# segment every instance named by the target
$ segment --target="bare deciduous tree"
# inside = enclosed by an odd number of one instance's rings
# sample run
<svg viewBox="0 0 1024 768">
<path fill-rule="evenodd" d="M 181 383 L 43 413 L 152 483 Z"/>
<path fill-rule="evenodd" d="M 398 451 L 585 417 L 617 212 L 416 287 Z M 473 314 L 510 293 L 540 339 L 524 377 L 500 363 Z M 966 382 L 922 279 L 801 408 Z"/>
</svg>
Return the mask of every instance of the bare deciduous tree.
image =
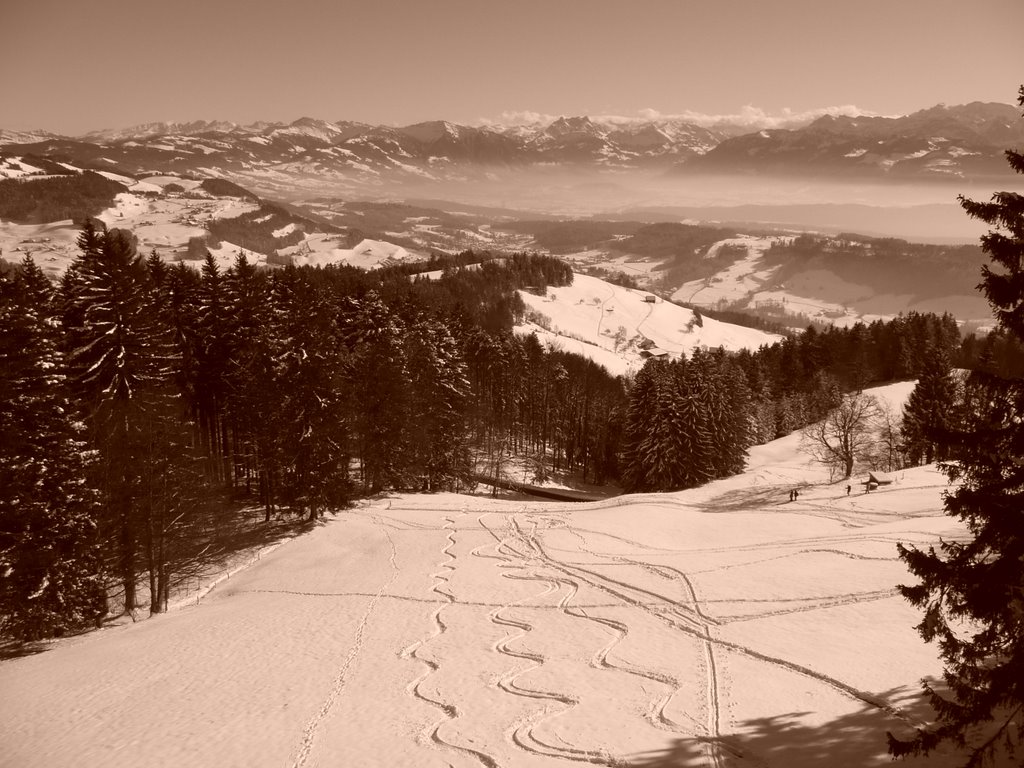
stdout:
<svg viewBox="0 0 1024 768">
<path fill-rule="evenodd" d="M 877 421 L 876 444 L 867 459 L 873 469 L 889 472 L 893 472 L 905 466 L 905 454 L 902 436 L 902 419 L 900 414 L 887 404 L 881 404 Z"/>
<path fill-rule="evenodd" d="M 801 446 L 814 460 L 828 467 L 833 478 L 840 472 L 843 479 L 851 477 L 856 462 L 867 458 L 872 451 L 876 439 L 877 425 L 881 411 L 877 398 L 861 392 L 844 395 L 839 405 L 821 421 L 807 426 L 802 431 Z"/>
</svg>

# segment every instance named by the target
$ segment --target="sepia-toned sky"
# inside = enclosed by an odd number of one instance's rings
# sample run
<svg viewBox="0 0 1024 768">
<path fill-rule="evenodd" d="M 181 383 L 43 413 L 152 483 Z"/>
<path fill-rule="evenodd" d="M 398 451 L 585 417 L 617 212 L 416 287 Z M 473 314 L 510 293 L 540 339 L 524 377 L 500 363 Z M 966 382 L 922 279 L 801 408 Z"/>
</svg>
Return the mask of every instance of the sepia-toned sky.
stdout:
<svg viewBox="0 0 1024 768">
<path fill-rule="evenodd" d="M 625 115 L 645 113 L 727 115 L 796 113 L 843 105 L 878 114 L 903 114 L 939 103 L 956 104 L 979 100 L 1013 103 L 1024 76 L 1024 0 L 629 0 L 358 0 L 89 0 L 0 0 L 0 128 L 47 130 L 70 134 L 160 120 L 289 121 L 304 116 L 400 125 L 440 118 L 466 123 L 495 120 L 508 113 Z"/>
</svg>

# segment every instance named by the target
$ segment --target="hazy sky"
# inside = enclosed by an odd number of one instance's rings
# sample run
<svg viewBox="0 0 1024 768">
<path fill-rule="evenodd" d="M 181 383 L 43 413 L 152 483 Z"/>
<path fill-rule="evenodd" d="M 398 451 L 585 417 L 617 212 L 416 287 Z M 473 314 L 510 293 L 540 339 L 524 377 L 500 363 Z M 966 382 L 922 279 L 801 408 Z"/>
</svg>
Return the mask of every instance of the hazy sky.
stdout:
<svg viewBox="0 0 1024 768">
<path fill-rule="evenodd" d="M 1024 76 L 1024 0 L 632 0 L 623 3 L 604 0 L 245 0 L 89 0 L 0 0 L 0 129 L 43 129 L 67 134 L 161 120 L 289 121 L 304 116 L 400 125 L 439 118 L 470 124 L 508 112 L 636 115 L 640 112 L 734 114 L 749 105 L 773 114 L 849 104 L 879 114 L 903 114 L 939 103 L 958 104 L 977 100 L 1013 103 Z"/>
</svg>

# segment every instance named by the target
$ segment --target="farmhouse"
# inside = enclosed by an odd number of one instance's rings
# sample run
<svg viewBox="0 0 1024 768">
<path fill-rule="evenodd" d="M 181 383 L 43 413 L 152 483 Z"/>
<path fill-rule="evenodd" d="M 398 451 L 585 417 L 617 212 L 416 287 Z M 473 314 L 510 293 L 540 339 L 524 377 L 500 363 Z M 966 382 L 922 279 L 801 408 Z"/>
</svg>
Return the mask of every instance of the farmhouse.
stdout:
<svg viewBox="0 0 1024 768">
<path fill-rule="evenodd" d="M 894 476 L 890 473 L 886 473 L 875 471 L 868 472 L 868 478 L 863 482 L 866 491 L 872 491 L 883 485 L 890 485 L 894 480 Z"/>
<path fill-rule="evenodd" d="M 641 350 L 640 353 L 641 358 L 646 359 L 652 358 L 665 359 L 669 357 L 670 353 L 667 351 L 654 346 L 649 347 Z"/>
</svg>

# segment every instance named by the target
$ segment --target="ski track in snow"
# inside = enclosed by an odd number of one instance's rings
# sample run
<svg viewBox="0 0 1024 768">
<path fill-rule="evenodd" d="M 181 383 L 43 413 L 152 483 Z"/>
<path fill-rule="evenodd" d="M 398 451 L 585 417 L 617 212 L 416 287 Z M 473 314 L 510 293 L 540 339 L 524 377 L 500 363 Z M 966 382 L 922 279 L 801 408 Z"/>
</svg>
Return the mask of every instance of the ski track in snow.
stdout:
<svg viewBox="0 0 1024 768">
<path fill-rule="evenodd" d="M 544 700 L 560 704 L 564 707 L 558 712 L 547 707 L 513 726 L 509 737 L 512 743 L 524 751 L 543 757 L 554 757 L 576 762 L 617 767 L 622 762 L 604 751 L 580 749 L 568 744 L 553 744 L 542 739 L 537 732 L 538 726 L 568 712 L 579 704 L 579 699 L 567 693 L 540 691 L 523 688 L 517 684 L 518 678 L 543 665 L 546 661 L 544 655 L 510 649 L 510 643 L 521 640 L 535 628 L 527 622 L 501 617 L 502 612 L 526 600 L 521 600 L 504 606 L 490 614 L 491 620 L 496 624 L 517 629 L 519 633 L 505 638 L 494 645 L 494 649 L 499 653 L 532 662 L 531 666 L 515 670 L 497 683 L 500 689 L 513 695 Z M 536 597 L 547 596 L 566 588 L 566 594 L 558 601 L 559 610 L 571 616 L 597 622 L 605 626 L 610 626 L 618 633 L 611 643 L 599 650 L 592 660 L 591 666 L 613 668 L 606 661 L 607 654 L 629 631 L 624 626 L 595 619 L 584 614 L 570 613 L 569 602 L 577 592 L 579 585 L 571 579 L 547 577 L 528 573 L 529 566 L 535 559 L 527 553 L 521 553 L 509 543 L 523 540 L 513 515 L 506 527 L 509 531 L 508 537 L 500 537 L 484 523 L 482 514 L 477 521 L 497 542 L 493 547 L 495 558 L 503 561 L 497 567 L 528 571 L 524 574 L 502 573 L 503 578 L 544 582 L 549 586 Z"/>
<path fill-rule="evenodd" d="M 633 766 L 665 745 L 684 744 L 695 763 L 717 768 L 787 766 L 790 756 L 814 756 L 806 744 L 786 741 L 785 727 L 760 743 L 755 724 L 793 713 L 826 738 L 842 737 L 830 724 L 855 711 L 900 728 L 922 725 L 898 705 L 931 663 L 899 630 L 887 625 L 865 637 L 897 637 L 896 654 L 914 672 L 862 670 L 856 641 L 821 650 L 814 639 L 787 631 L 816 625 L 814 611 L 839 622 L 825 637 L 896 612 L 897 541 L 925 546 L 964 535 L 941 518 L 940 488 L 935 489 L 935 506 L 916 492 L 929 487 L 925 474 L 907 481 L 905 501 L 878 493 L 849 498 L 824 483 L 807 482 L 781 465 L 780 471 L 754 469 L 753 485 L 686 494 L 649 494 L 582 505 L 413 495 L 354 510 L 371 569 L 351 592 L 347 580 L 294 580 L 282 561 L 268 561 L 238 593 L 279 594 L 326 602 L 299 607 L 298 615 L 315 623 L 319 604 L 332 609 L 329 599 L 348 598 L 339 650 L 306 665 L 308 688 L 282 690 L 282 709 L 301 696 L 284 734 L 277 754 L 272 764 L 303 768 L 337 762 L 347 713 L 365 706 L 365 724 L 387 711 L 378 738 L 417 748 L 421 763 L 462 768 L 513 768 L 564 765 Z M 61 663 L 97 662 L 98 655 L 76 655 L 106 641 L 101 634 L 79 644 L 70 642 L 41 657 L 9 661 L 0 671 L 19 684 L 17 706 L 7 705 L 11 743 L 27 765 L 131 766 L 131 750 L 102 752 L 102 732 L 120 749 L 139 734 L 141 720 L 103 721 L 104 709 L 117 710 L 119 693 L 78 687 L 67 700 L 102 702 L 88 725 L 88 742 L 69 739 L 61 752 L 59 735 L 38 713 L 49 711 L 61 728 L 82 715 L 61 703 L 59 686 L 33 702 L 33 670 L 44 658 L 59 685 L 66 685 Z M 380 648 L 392 649 L 386 697 L 359 685 L 376 674 Z M 199 723 L 188 708 L 177 711 L 175 724 L 209 744 L 217 726 Z M 241 738 L 219 764 L 268 765 L 266 756 L 247 754 Z M 265 671 L 240 667 L 237 675 L 267 698 L 255 675 Z M 777 498 L 797 484 L 808 498 L 784 505 Z M 331 546 L 348 532 L 340 526 L 318 533 Z M 774 691 L 756 689 L 760 677 L 778 682 Z M 388 764 L 408 765 L 410 758 L 397 751 Z M 126 644 L 132 635 L 120 629 L 109 636 Z M 323 546 L 310 548 L 319 558 L 337 550 Z M 817 570 L 831 566 L 838 570 L 824 581 Z M 58 745 L 51 755 L 38 734 Z M 156 621 L 141 626 L 154 634 L 161 628 Z M 259 722 L 275 723 L 276 709 Z M 26 760 L 34 753 L 51 762 Z"/>
<path fill-rule="evenodd" d="M 681 619 L 695 624 L 695 628 L 703 634 L 701 645 L 704 656 L 706 685 L 706 709 L 707 715 L 706 728 L 708 739 L 705 743 L 708 751 L 708 759 L 712 766 L 721 766 L 719 747 L 721 739 L 720 718 L 721 720 L 717 668 L 711 636 L 711 625 L 719 623 L 703 613 L 691 582 L 683 572 L 674 568 L 653 565 L 620 556 L 610 556 L 613 560 L 635 566 L 662 576 L 667 571 L 679 577 L 689 595 L 692 611 L 684 613 L 668 597 L 658 596 L 667 604 L 674 604 L 669 610 L 677 615 Z M 594 552 L 584 536 L 570 526 L 568 530 L 581 542 L 581 551 L 599 558 L 609 556 Z M 630 585 L 614 582 L 621 586 L 652 595 L 656 593 Z M 661 710 L 662 718 L 665 709 L 680 687 L 677 681 L 676 690 L 664 703 Z"/>
<path fill-rule="evenodd" d="M 649 604 L 629 596 L 620 590 L 647 592 L 643 589 L 620 582 L 572 564 L 552 558 L 540 542 L 533 538 L 534 544 L 544 560 L 557 569 L 570 574 L 575 571 L 587 574 L 582 580 L 601 590 L 620 598 L 631 605 L 647 612 L 681 632 L 702 638 L 710 645 L 718 646 L 770 665 L 784 669 L 818 681 L 858 701 L 885 712 L 910 726 L 921 725 L 913 721 L 900 709 L 873 695 L 858 689 L 838 679 L 800 664 L 766 654 L 734 642 L 714 637 L 693 626 L 692 620 L 679 621 L 662 611 L 653 609 Z M 879 599 L 876 595 L 867 599 Z M 816 606 L 813 610 L 828 606 Z M 730 551 L 727 547 L 720 551 Z M 858 602 L 851 598 L 848 602 Z"/>
<path fill-rule="evenodd" d="M 384 582 L 369 602 L 356 629 L 354 643 L 334 679 L 327 695 L 321 706 L 307 723 L 295 758 L 290 768 L 302 768 L 309 759 L 322 723 L 326 720 L 337 700 L 344 690 L 348 672 L 363 647 L 365 631 L 371 615 L 383 595 L 396 580 L 399 570 L 396 559 L 397 554 L 394 542 L 386 528 L 374 517 L 374 521 L 383 532 L 389 544 L 391 573 L 390 578 Z"/>
<path fill-rule="evenodd" d="M 420 655 L 420 649 L 448 631 L 448 627 L 442 618 L 442 613 L 446 605 L 454 604 L 457 600 L 448 587 L 450 576 L 454 571 L 457 557 L 450 549 L 455 546 L 454 518 L 446 517 L 443 529 L 448 531 L 446 543 L 441 552 L 447 559 L 438 564 L 439 570 L 429 575 L 435 580 L 430 589 L 446 601 L 434 611 L 431 617 L 436 629 L 429 637 L 417 642 L 400 652 L 402 658 L 413 658 L 427 666 L 427 670 L 406 688 L 406 693 L 441 710 L 446 717 L 429 727 L 423 735 L 437 747 L 469 755 L 487 768 L 500 768 L 496 760 L 485 753 L 467 746 L 456 744 L 443 738 L 439 731 L 444 725 L 459 718 L 461 713 L 455 704 L 432 698 L 421 691 L 421 685 L 441 668 L 439 664 Z"/>
<path fill-rule="evenodd" d="M 556 577 L 551 576 L 504 574 L 508 578 L 540 580 L 566 588 L 566 592 L 559 602 L 559 610 L 573 619 L 596 623 L 614 632 L 612 640 L 598 649 L 589 660 L 593 669 L 616 671 L 664 686 L 668 691 L 649 707 L 647 719 L 655 727 L 675 735 L 696 738 L 707 745 L 712 765 L 720 765 L 717 759 L 718 721 L 717 687 L 713 656 L 709 663 L 708 720 L 703 723 L 688 717 L 689 722 L 681 723 L 672 719 L 666 711 L 682 689 L 680 681 L 669 675 L 609 660 L 613 650 L 629 636 L 630 628 L 626 622 L 588 614 L 584 609 L 571 604 L 581 587 L 580 581 L 564 574 Z M 557 745 L 542 740 L 537 733 L 538 726 L 566 712 L 580 702 L 570 695 L 530 691 L 524 692 L 517 685 L 511 693 L 555 699 L 567 706 L 563 711 L 552 714 L 545 713 L 538 719 L 533 719 L 513 730 L 513 741 L 523 749 L 545 755 L 603 765 L 621 765 L 624 760 L 604 752 L 572 748 L 566 744 Z M 513 514 L 509 520 L 510 535 L 500 537 L 479 518 L 480 523 L 495 540 L 494 550 L 512 566 L 515 562 L 551 564 L 539 549 L 536 540 L 536 523 L 532 532 L 525 533 Z M 524 674 L 544 663 L 543 656 L 523 653 L 523 657 L 536 662 L 530 668 L 517 671 L 514 678 Z M 515 626 L 524 631 L 512 639 L 519 639 L 534 628 L 523 622 L 515 622 Z M 631 607 L 618 600 L 609 607 Z M 524 545 L 522 551 L 512 546 L 513 542 Z"/>
<path fill-rule="evenodd" d="M 602 627 L 613 636 L 590 656 L 590 667 L 630 675 L 649 684 L 642 690 L 652 697 L 646 716 L 651 726 L 702 745 L 710 768 L 722 768 L 740 754 L 723 734 L 719 654 L 730 652 L 813 680 L 910 725 L 916 725 L 900 709 L 833 676 L 717 636 L 714 629 L 733 623 L 887 599 L 897 593 L 893 588 L 814 597 L 700 599 L 688 572 L 650 559 L 657 557 L 749 552 L 754 558 L 690 573 L 713 572 L 812 554 L 830 554 L 854 560 L 892 561 L 896 557 L 876 557 L 849 552 L 839 547 L 905 541 L 910 537 L 932 538 L 933 532 L 908 531 L 883 536 L 855 525 L 843 534 L 682 549 L 655 546 L 623 536 L 573 525 L 558 509 L 536 515 L 525 504 L 517 511 L 480 511 L 475 522 L 493 540 L 470 551 L 471 556 L 492 560 L 502 579 L 536 583 L 539 591 L 492 606 L 486 618 L 507 633 L 493 644 L 492 651 L 520 663 L 499 677 L 492 685 L 508 695 L 537 702 L 537 708 L 506 724 L 505 743 L 536 758 L 609 766 L 625 765 L 626 758 L 594 745 L 569 744 L 549 730 L 552 723 L 581 705 L 581 699 L 570 690 L 546 690 L 531 686 L 524 680 L 551 660 L 530 648 L 529 638 L 538 628 L 515 610 L 520 607 L 535 610 L 555 608 L 565 616 Z M 584 585 L 610 597 L 612 601 L 592 607 L 640 610 L 701 645 L 705 683 L 704 702 L 676 706 L 686 721 L 677 721 L 669 712 L 675 699 L 685 691 L 680 680 L 662 672 L 640 668 L 615 658 L 615 648 L 630 636 L 629 622 L 590 614 L 573 602 Z M 444 525 L 374 515 L 382 530 L 447 531 L 442 556 L 429 589 L 441 602 L 431 616 L 435 630 L 400 653 L 427 666 L 423 674 L 407 686 L 406 693 L 439 709 L 445 716 L 421 735 L 438 749 L 459 753 L 488 768 L 500 768 L 495 757 L 442 734 L 442 728 L 463 716 L 457 702 L 442 700 L 424 691 L 424 684 L 444 663 L 425 657 L 420 651 L 449 630 L 442 613 L 452 604 L 490 606 L 486 601 L 461 600 L 449 584 L 457 564 L 455 514 L 464 519 L 470 514 L 467 501 L 457 513 L 450 507 L 427 508 L 445 514 Z M 634 568 L 680 586 L 683 596 L 675 600 L 654 587 L 597 571 L 594 566 Z M 711 616 L 704 606 L 715 604 L 763 604 L 770 610 L 746 614 Z M 579 547 L 561 551 L 543 541 L 546 529 L 566 531 L 579 541 Z M 596 549 L 590 540 L 604 538 L 635 551 L 606 553 Z M 555 551 L 586 555 L 595 565 L 556 558 Z M 488 515 L 502 519 L 502 525 L 487 524 Z M 544 603 L 557 594 L 557 607 Z M 811 509 L 792 510 L 796 514 L 809 514 Z M 743 760 L 758 762 L 755 756 L 746 754 Z M 325 715 L 336 695 L 326 703 Z M 913 517 L 888 515 L 888 519 Z"/>
</svg>

